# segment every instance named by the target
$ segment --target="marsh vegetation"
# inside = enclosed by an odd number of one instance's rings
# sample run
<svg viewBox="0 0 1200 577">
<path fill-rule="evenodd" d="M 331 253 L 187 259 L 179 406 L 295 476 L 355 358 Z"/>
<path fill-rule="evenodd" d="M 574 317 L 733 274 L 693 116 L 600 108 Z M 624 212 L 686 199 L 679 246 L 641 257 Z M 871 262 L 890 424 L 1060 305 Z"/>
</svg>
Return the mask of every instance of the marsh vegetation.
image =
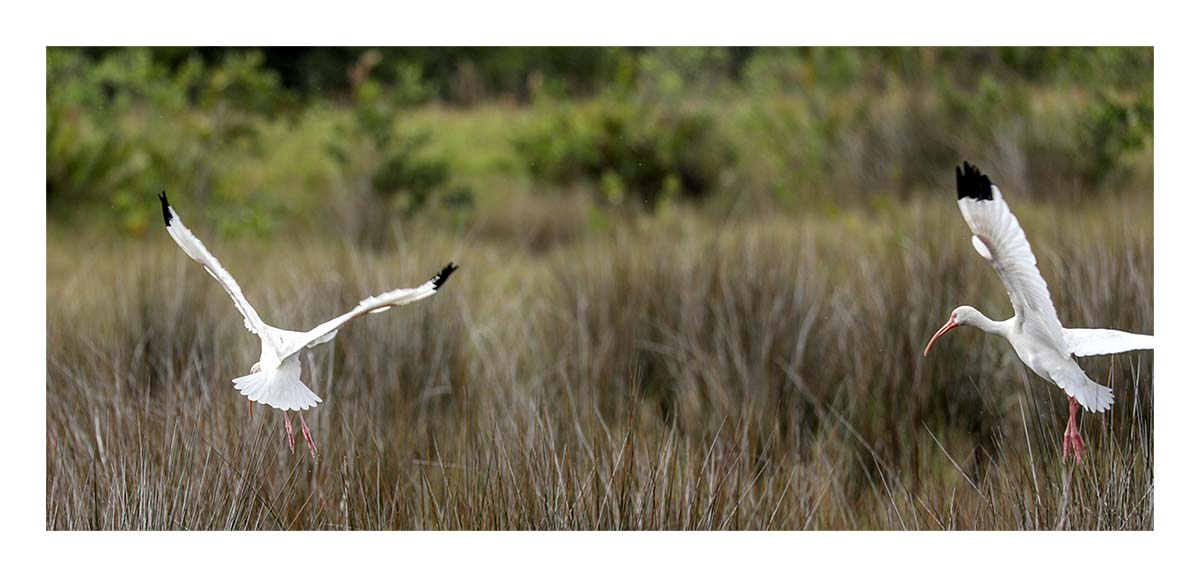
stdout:
<svg viewBox="0 0 1200 577">
<path fill-rule="evenodd" d="M 996 319 L 1011 314 L 1001 283 L 972 250 L 952 194 L 952 166 L 967 156 L 994 176 L 1027 231 L 1065 326 L 1153 332 L 1152 89 L 1141 84 L 1150 51 L 1042 53 L 1042 68 L 1000 53 L 765 52 L 631 52 L 634 64 L 596 64 L 592 82 L 542 72 L 510 87 L 479 58 L 474 93 L 459 65 L 443 83 L 438 60 L 414 68 L 394 52 L 361 52 L 337 98 L 313 97 L 252 53 L 173 59 L 148 51 L 50 51 L 46 516 L 52 529 L 1153 529 L 1153 352 L 1083 359 L 1085 371 L 1116 392 L 1115 410 L 1081 422 L 1089 458 L 1079 467 L 1059 458 L 1067 399 L 1022 366 L 1005 342 L 977 333 L 955 333 L 923 359 L 924 343 L 955 305 L 970 303 Z M 416 285 L 452 259 L 463 267 L 435 299 L 357 321 L 304 359 L 304 380 L 325 402 L 307 415 L 320 455 L 288 452 L 280 413 L 260 406 L 251 417 L 230 382 L 257 360 L 258 344 L 218 286 L 179 251 L 154 220 L 162 187 L 269 323 L 306 328 L 390 287 Z"/>
</svg>

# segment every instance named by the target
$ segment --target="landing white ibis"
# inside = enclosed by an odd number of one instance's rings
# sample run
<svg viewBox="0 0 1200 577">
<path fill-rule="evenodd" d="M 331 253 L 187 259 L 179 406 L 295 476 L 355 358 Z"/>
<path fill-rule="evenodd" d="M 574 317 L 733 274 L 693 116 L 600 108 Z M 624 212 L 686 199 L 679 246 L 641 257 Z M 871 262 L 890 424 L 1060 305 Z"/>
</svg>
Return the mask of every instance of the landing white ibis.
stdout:
<svg viewBox="0 0 1200 577">
<path fill-rule="evenodd" d="M 300 380 L 301 370 L 299 355 L 303 350 L 332 341 L 340 327 L 351 320 L 365 314 L 382 312 L 394 306 L 406 305 L 434 295 L 458 267 L 451 262 L 428 281 L 416 288 L 397 289 L 364 299 L 350 311 L 304 332 L 280 329 L 266 324 L 247 300 L 237 282 L 182 222 L 163 192 L 159 197 L 165 224 L 170 235 L 189 257 L 200 263 L 231 297 L 235 306 L 244 318 L 245 327 L 261 339 L 260 360 L 251 367 L 250 374 L 232 379 L 236 389 L 248 398 L 251 411 L 255 401 L 283 411 L 289 448 L 294 452 L 294 434 L 287 411 L 293 411 L 300 415 L 303 436 L 312 455 L 316 457 L 316 445 L 300 411 L 315 407 L 322 400 Z"/>
<path fill-rule="evenodd" d="M 1001 278 L 1013 306 L 1014 317 L 1003 321 L 994 321 L 969 305 L 954 308 L 948 320 L 931 338 L 923 354 L 927 356 L 935 341 L 955 327 L 970 326 L 1007 339 L 1021 360 L 1040 377 L 1057 385 L 1069 397 L 1069 416 L 1063 442 L 1063 459 L 1073 456 L 1078 464 L 1085 453 L 1075 414 L 1079 406 L 1090 412 L 1105 412 L 1113 403 L 1113 390 L 1092 381 L 1071 357 L 1112 354 L 1133 350 L 1153 348 L 1153 336 L 1105 329 L 1064 329 L 1058 318 L 1046 283 L 1037 268 L 1035 258 L 1025 234 L 996 186 L 976 167 L 964 162 L 963 167 L 956 167 L 958 202 L 962 214 L 973 234 L 972 244 L 977 252 L 992 265 Z"/>
</svg>

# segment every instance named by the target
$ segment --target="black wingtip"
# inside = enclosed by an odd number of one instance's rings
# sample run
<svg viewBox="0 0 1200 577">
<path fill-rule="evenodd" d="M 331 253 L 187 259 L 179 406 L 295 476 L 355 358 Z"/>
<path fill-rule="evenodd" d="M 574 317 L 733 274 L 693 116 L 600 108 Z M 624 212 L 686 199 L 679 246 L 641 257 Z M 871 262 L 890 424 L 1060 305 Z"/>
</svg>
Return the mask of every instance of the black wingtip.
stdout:
<svg viewBox="0 0 1200 577">
<path fill-rule="evenodd" d="M 172 219 L 170 207 L 165 191 L 163 191 L 158 195 L 161 205 L 162 213 L 165 225 L 169 227 Z"/>
<path fill-rule="evenodd" d="M 433 277 L 432 281 L 434 285 L 434 290 L 438 290 L 454 272 L 458 268 L 455 263 L 451 262 L 444 267 L 438 274 Z"/>
<path fill-rule="evenodd" d="M 969 198 L 976 200 L 993 200 L 992 184 L 988 176 L 984 174 L 975 166 L 964 160 L 962 167 L 956 167 L 956 178 L 958 199 Z"/>
</svg>

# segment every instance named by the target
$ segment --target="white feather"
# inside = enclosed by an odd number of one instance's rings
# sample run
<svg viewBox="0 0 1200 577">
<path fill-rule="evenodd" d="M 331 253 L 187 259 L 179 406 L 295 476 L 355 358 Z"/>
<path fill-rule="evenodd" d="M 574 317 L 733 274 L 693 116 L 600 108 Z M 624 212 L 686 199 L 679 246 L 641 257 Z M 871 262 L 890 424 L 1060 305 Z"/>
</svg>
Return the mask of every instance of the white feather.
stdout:
<svg viewBox="0 0 1200 577">
<path fill-rule="evenodd" d="M 188 256 L 202 265 L 208 274 L 214 278 L 230 296 L 243 317 L 246 328 L 253 333 L 263 336 L 265 324 L 245 297 L 239 284 L 221 265 L 198 238 L 185 226 L 181 218 L 169 204 L 164 194 L 160 197 L 166 227 L 169 234 Z"/>
<path fill-rule="evenodd" d="M 1108 355 L 1135 350 L 1152 350 L 1154 346 L 1154 337 L 1150 335 L 1137 334 L 1109 329 L 1064 329 L 1067 341 L 1072 354 L 1079 356 Z"/>
<path fill-rule="evenodd" d="M 297 334 L 288 342 L 281 352 L 281 357 L 285 358 L 302 350 L 330 340 L 339 328 L 349 321 L 366 314 L 387 310 L 393 307 L 410 304 L 433 296 L 441 285 L 457 268 L 452 262 L 424 284 L 414 288 L 397 289 L 363 299 L 357 306 L 348 312 L 323 323 L 306 332 Z"/>
<path fill-rule="evenodd" d="M 1050 381 L 1055 383 L 1068 395 L 1076 399 L 1085 410 L 1103 413 L 1112 406 L 1114 398 L 1112 389 L 1093 382 L 1074 361 L 1070 359 L 1049 358 L 1041 360 L 1040 367 L 1048 371 Z"/>
<path fill-rule="evenodd" d="M 1037 267 L 1037 262 L 1024 231 L 1004 200 L 998 187 L 991 186 L 992 200 L 963 198 L 958 201 L 963 216 L 974 235 L 972 242 L 978 252 L 988 260 L 999 275 L 1012 303 L 1017 326 L 1065 355 L 1070 353 L 1046 283 Z"/>
<path fill-rule="evenodd" d="M 252 401 L 257 402 L 282 410 L 299 411 L 314 407 L 323 401 L 300 380 L 301 367 L 297 356 L 291 356 L 277 367 L 263 370 L 233 379 L 235 389 Z"/>
<path fill-rule="evenodd" d="M 988 247 L 982 242 L 978 236 L 972 235 L 971 240 L 972 244 L 976 251 L 985 259 L 989 261 L 994 260 Z"/>
</svg>

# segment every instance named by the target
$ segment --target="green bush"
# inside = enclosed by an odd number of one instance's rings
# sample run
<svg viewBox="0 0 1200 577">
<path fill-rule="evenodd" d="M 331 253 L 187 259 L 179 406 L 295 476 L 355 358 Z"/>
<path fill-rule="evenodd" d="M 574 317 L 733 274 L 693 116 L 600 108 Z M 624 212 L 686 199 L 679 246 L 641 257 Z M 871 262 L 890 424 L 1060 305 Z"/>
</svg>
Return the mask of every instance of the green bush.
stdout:
<svg viewBox="0 0 1200 577">
<path fill-rule="evenodd" d="M 709 95 L 729 85 L 735 66 L 733 55 L 728 48 L 700 47 L 667 47 L 650 49 L 639 55 L 637 63 L 637 90 L 644 98 L 678 102 L 698 92 Z"/>
<path fill-rule="evenodd" d="M 146 52 L 127 52 L 122 57 L 93 62 L 77 51 L 51 48 L 47 52 L 47 203 L 51 213 L 62 213 L 68 207 L 95 201 L 109 201 L 132 183 L 136 175 L 145 169 L 146 155 L 139 142 L 120 134 L 120 115 L 128 110 L 133 100 L 152 101 L 158 105 L 179 107 L 183 95 L 167 83 L 162 71 L 154 67 Z"/>
<path fill-rule="evenodd" d="M 1153 103 L 1151 94 L 1143 94 L 1135 99 L 1121 98 L 1112 94 L 1105 94 L 1099 101 L 1091 104 L 1081 125 L 1082 138 L 1086 146 L 1081 149 L 1088 151 L 1084 156 L 1081 170 L 1088 182 L 1094 186 L 1113 179 L 1122 179 L 1128 175 L 1129 169 L 1124 160 L 1141 149 L 1153 138 Z"/>
<path fill-rule="evenodd" d="M 177 67 L 169 67 L 156 59 L 154 50 L 139 48 L 111 50 L 94 57 L 80 50 L 51 48 L 47 52 L 47 204 L 52 214 L 68 215 L 90 208 L 107 212 L 125 232 L 139 232 L 153 219 L 155 207 L 145 200 L 164 188 L 210 201 L 231 195 L 223 187 L 234 185 L 221 177 L 237 162 L 252 161 L 271 152 L 260 148 L 257 135 L 264 122 L 289 107 L 290 97 L 282 90 L 274 74 L 264 69 L 262 55 L 256 52 L 233 52 L 217 63 L 209 66 L 194 58 Z"/>
<path fill-rule="evenodd" d="M 434 193 L 448 184 L 450 180 L 448 160 L 440 157 L 430 157 L 422 153 L 431 138 L 427 132 L 403 137 L 384 157 L 382 163 L 373 176 L 373 189 L 376 194 L 390 198 L 403 197 L 404 209 L 410 213 L 424 208 Z"/>
<path fill-rule="evenodd" d="M 423 211 L 444 211 L 457 220 L 506 201 L 482 198 L 538 190 L 579 189 L 604 206 L 652 210 L 672 200 L 703 200 L 715 211 L 839 210 L 881 195 L 918 195 L 945 189 L 948 167 L 968 158 L 997 173 L 1012 192 L 1076 197 L 1101 190 L 1140 189 L 1152 178 L 1153 50 L 1121 48 L 910 48 L 900 49 L 854 48 L 370 49 L 50 48 L 47 52 L 47 206 L 52 221 L 77 217 L 133 234 L 155 221 L 153 194 L 164 188 L 202 218 L 234 233 L 264 233 L 283 221 L 305 227 L 307 215 L 337 216 L 350 228 L 377 230 L 387 243 L 393 220 Z M 372 221 L 355 223 L 356 214 L 371 214 Z"/>
<path fill-rule="evenodd" d="M 593 189 L 604 203 L 615 206 L 636 205 L 652 211 L 666 198 L 701 199 L 713 192 L 732 158 L 731 150 L 720 135 L 714 116 L 704 110 L 641 105 L 624 101 L 603 100 L 582 105 L 560 108 L 515 138 L 514 146 L 535 180 L 555 186 L 565 186 L 582 183 Z"/>
<path fill-rule="evenodd" d="M 341 124 L 327 148 L 331 155 L 354 180 L 363 177 L 369 184 L 369 195 L 384 201 L 385 208 L 398 208 L 404 215 L 411 215 L 427 207 L 437 198 L 445 206 L 460 209 L 471 205 L 472 196 L 469 188 L 452 182 L 449 159 L 429 151 L 432 135 L 429 131 L 397 129 L 397 123 L 404 121 L 404 108 L 426 95 L 419 79 L 419 71 L 407 68 L 407 83 L 398 87 L 389 87 L 371 75 L 380 58 L 377 52 L 367 52 L 356 68 L 352 122 Z"/>
</svg>

